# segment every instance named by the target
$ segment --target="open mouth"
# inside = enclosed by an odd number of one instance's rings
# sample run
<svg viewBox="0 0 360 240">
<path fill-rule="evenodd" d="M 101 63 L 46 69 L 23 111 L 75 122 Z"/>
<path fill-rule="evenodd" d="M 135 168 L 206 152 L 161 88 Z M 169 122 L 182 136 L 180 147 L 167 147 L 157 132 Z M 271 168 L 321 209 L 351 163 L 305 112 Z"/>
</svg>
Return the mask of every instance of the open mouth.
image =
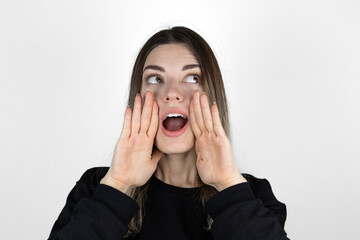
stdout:
<svg viewBox="0 0 360 240">
<path fill-rule="evenodd" d="M 162 122 L 161 123 L 161 130 L 164 135 L 171 138 L 175 138 L 180 136 L 184 134 L 187 130 L 189 123 L 188 119 L 189 121 L 188 113 L 180 108 L 178 108 L 172 107 L 174 108 L 169 108 L 164 111 L 161 115 Z"/>
<path fill-rule="evenodd" d="M 188 121 L 187 117 L 181 114 L 168 114 L 162 123 L 164 128 L 169 131 L 177 131 L 181 129 L 185 126 Z"/>
</svg>

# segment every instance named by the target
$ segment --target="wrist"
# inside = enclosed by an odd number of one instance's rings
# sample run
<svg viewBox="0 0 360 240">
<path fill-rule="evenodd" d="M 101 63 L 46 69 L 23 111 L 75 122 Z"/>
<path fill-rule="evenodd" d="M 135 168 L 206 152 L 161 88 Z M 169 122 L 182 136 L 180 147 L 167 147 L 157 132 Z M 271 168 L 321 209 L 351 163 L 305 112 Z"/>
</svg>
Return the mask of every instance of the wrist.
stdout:
<svg viewBox="0 0 360 240">
<path fill-rule="evenodd" d="M 248 181 L 240 174 L 240 175 L 234 178 L 224 181 L 220 183 L 215 184 L 215 186 L 214 186 L 219 192 L 225 189 L 235 185 L 238 184 L 243 183 Z"/>
<path fill-rule="evenodd" d="M 123 183 L 119 181 L 113 179 L 106 174 L 101 180 L 100 183 L 101 184 L 107 185 L 116 189 L 124 193 L 125 194 L 130 195 L 130 191 L 132 187 L 129 185 Z"/>
</svg>

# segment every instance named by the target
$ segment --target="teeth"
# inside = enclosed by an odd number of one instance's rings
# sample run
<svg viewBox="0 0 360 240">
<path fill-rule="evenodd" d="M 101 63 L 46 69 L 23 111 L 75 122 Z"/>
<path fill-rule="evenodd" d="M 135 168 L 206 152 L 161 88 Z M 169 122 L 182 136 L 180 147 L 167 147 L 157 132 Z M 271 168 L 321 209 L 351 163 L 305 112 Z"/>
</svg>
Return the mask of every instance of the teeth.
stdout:
<svg viewBox="0 0 360 240">
<path fill-rule="evenodd" d="M 168 118 L 169 117 L 179 117 L 179 116 L 185 119 L 187 119 L 184 115 L 177 113 L 170 113 L 168 114 L 167 114 L 164 120 Z"/>
</svg>

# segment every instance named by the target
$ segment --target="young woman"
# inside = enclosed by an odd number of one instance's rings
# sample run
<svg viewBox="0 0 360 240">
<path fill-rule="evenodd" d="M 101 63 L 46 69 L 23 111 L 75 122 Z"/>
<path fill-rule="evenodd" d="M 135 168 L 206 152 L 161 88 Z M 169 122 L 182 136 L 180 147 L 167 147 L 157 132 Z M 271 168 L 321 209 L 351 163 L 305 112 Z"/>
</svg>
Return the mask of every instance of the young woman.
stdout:
<svg viewBox="0 0 360 240">
<path fill-rule="evenodd" d="M 76 184 L 68 196 L 66 204 L 52 228 L 49 239 L 208 239 L 288 239 L 284 230 L 286 215 L 286 206 L 277 200 L 273 194 L 269 182 L 265 179 L 259 179 L 249 174 L 241 174 L 237 167 L 232 149 L 226 97 L 221 74 L 217 61 L 211 49 L 202 37 L 190 29 L 183 27 L 174 27 L 157 32 L 148 40 L 140 51 L 134 66 L 131 79 L 130 92 L 121 134 L 116 146 L 110 167 L 98 167 L 87 170 Z"/>
</svg>

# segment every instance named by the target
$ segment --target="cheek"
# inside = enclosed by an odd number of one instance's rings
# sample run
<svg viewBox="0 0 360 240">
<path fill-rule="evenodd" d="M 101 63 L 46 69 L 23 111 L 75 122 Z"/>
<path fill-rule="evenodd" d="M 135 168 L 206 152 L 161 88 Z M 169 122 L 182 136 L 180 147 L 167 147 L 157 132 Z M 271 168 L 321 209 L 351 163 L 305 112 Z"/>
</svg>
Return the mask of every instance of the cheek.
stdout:
<svg viewBox="0 0 360 240">
<path fill-rule="evenodd" d="M 156 91 L 153 91 L 155 90 L 147 87 L 143 87 L 140 93 L 143 101 L 145 100 L 145 96 L 147 91 L 152 92 L 153 98 L 156 99 L 157 93 L 156 95 Z"/>
<path fill-rule="evenodd" d="M 197 90 L 201 92 L 203 91 L 203 88 L 199 85 L 189 85 L 191 86 L 186 86 L 186 87 L 183 92 L 184 96 L 189 97 L 190 95 L 191 99 L 195 91 L 197 91 Z"/>
<path fill-rule="evenodd" d="M 197 89 L 198 90 L 202 92 L 204 91 L 204 89 L 202 85 L 197 85 L 193 91 L 194 93 Z"/>
<path fill-rule="evenodd" d="M 146 85 L 144 86 L 143 84 L 141 92 L 142 96 L 144 94 L 145 95 L 147 91 L 149 91 L 153 93 L 153 94 L 158 90 L 156 88 L 147 86 Z"/>
</svg>

